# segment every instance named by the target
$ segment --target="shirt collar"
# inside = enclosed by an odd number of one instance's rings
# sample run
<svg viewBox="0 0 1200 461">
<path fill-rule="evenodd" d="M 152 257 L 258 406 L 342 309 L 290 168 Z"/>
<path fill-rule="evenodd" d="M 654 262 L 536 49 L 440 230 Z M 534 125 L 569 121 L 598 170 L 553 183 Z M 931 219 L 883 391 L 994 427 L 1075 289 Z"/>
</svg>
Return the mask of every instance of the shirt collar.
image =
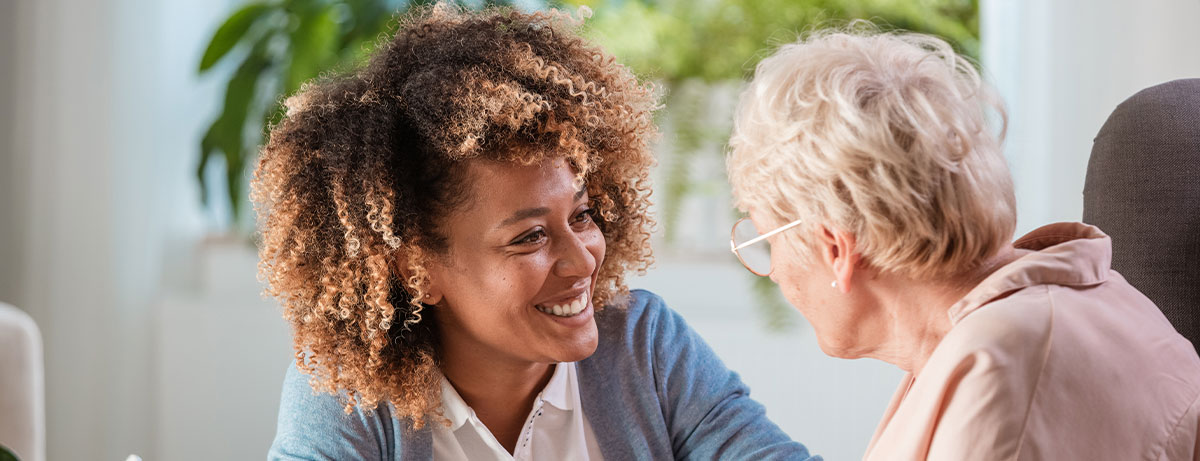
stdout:
<svg viewBox="0 0 1200 461">
<path fill-rule="evenodd" d="M 441 390 L 442 410 L 443 416 L 451 422 L 450 431 L 455 431 L 464 425 L 471 414 L 472 410 L 470 408 L 446 378 L 442 375 L 441 382 Z"/>
<path fill-rule="evenodd" d="M 544 402 L 561 410 L 571 410 L 576 407 L 575 403 L 579 401 L 575 363 L 560 363 L 555 367 L 555 371 L 540 396 Z"/>
<path fill-rule="evenodd" d="M 554 373 L 538 397 L 545 402 L 561 410 L 568 411 L 577 407 L 580 400 L 575 366 L 574 362 L 556 364 Z M 450 430 L 455 431 L 465 424 L 473 411 L 467 404 L 449 381 L 442 375 L 441 382 L 442 415 L 451 422 Z"/>
<path fill-rule="evenodd" d="M 1094 285 L 1104 282 L 1108 277 L 1111 261 L 1111 239 L 1096 227 L 1081 223 L 1055 223 L 1037 229 L 1014 242 L 1014 247 L 1034 251 L 1004 266 L 989 276 L 949 309 L 950 322 L 955 325 L 966 316 L 993 300 L 1005 294 L 1031 286 L 1051 284 L 1055 285 L 1078 286 Z"/>
</svg>

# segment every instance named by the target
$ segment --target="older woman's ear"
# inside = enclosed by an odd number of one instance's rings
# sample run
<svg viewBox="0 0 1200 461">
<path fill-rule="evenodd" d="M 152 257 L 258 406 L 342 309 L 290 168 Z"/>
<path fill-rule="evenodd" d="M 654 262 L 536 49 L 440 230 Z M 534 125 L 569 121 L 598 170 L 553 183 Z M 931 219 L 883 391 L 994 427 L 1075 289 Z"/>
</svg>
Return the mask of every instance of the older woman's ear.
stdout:
<svg viewBox="0 0 1200 461">
<path fill-rule="evenodd" d="M 818 249 L 824 262 L 832 271 L 831 287 L 843 293 L 848 293 L 851 288 L 852 281 L 860 260 L 860 256 L 857 250 L 855 236 L 849 232 L 838 230 L 831 230 L 822 226 L 818 241 Z"/>
</svg>

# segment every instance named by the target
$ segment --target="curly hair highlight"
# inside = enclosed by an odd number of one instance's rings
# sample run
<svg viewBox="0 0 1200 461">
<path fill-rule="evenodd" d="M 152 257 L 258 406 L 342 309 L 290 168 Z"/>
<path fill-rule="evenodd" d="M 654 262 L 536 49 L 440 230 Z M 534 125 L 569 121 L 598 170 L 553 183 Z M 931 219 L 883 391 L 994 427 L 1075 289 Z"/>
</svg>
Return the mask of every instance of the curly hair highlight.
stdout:
<svg viewBox="0 0 1200 461">
<path fill-rule="evenodd" d="M 651 118 L 658 106 L 652 86 L 642 84 L 612 57 L 577 36 L 580 21 L 558 11 L 527 14 L 505 8 L 472 12 L 443 4 L 412 9 L 400 19 L 398 32 L 360 69 L 311 83 L 285 102 L 288 116 L 272 129 L 259 158 L 251 188 L 262 235 L 260 273 L 293 329 L 296 360 L 316 391 L 345 394 L 347 413 L 357 405 L 368 410 L 385 401 L 417 428 L 440 407 L 438 342 L 435 315 L 421 303 L 428 281 L 424 261 L 446 250 L 447 241 L 436 232 L 438 220 L 467 202 L 464 163 L 472 158 L 531 164 L 546 158 L 566 158 L 587 188 L 608 248 L 594 292 L 595 305 L 618 305 L 628 292 L 623 276 L 629 271 L 644 272 L 652 261 L 649 240 L 655 223 L 648 213 L 650 189 L 647 170 L 654 164 L 649 145 L 658 134 Z"/>
</svg>

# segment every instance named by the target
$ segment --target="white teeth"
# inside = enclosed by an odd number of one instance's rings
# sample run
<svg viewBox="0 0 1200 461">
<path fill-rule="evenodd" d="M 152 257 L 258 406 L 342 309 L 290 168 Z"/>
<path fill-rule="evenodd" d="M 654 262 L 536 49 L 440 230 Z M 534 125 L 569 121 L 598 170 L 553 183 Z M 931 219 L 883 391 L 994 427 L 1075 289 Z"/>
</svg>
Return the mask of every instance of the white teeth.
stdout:
<svg viewBox="0 0 1200 461">
<path fill-rule="evenodd" d="M 537 306 L 536 308 L 545 313 L 563 317 L 570 317 L 578 314 L 586 308 L 588 300 L 588 294 L 585 292 L 571 302 L 566 304 L 550 306 L 551 307 Z"/>
</svg>

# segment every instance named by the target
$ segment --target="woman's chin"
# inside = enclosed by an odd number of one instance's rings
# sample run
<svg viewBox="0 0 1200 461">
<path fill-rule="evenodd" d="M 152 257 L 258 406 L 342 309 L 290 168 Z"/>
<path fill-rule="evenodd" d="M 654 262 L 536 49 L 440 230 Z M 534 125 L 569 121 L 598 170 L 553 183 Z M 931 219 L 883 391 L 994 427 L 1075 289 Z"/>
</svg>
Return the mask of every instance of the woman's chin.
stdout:
<svg viewBox="0 0 1200 461">
<path fill-rule="evenodd" d="M 595 351 L 595 347 L 590 350 L 585 352 L 581 351 L 578 353 L 568 355 L 564 355 L 556 359 L 556 363 L 561 363 L 578 362 L 586 359 L 593 355 Z"/>
<path fill-rule="evenodd" d="M 575 362 L 583 360 L 593 355 L 598 347 L 598 336 L 594 321 L 589 327 L 584 327 L 582 331 L 578 332 L 576 336 L 566 341 L 560 342 L 560 346 L 552 356 L 556 362 Z"/>
<path fill-rule="evenodd" d="M 819 347 L 827 356 L 840 359 L 854 359 L 861 358 L 861 354 L 857 353 L 853 345 L 845 344 L 841 342 L 828 340 L 819 333 L 817 333 L 817 341 Z"/>
</svg>

